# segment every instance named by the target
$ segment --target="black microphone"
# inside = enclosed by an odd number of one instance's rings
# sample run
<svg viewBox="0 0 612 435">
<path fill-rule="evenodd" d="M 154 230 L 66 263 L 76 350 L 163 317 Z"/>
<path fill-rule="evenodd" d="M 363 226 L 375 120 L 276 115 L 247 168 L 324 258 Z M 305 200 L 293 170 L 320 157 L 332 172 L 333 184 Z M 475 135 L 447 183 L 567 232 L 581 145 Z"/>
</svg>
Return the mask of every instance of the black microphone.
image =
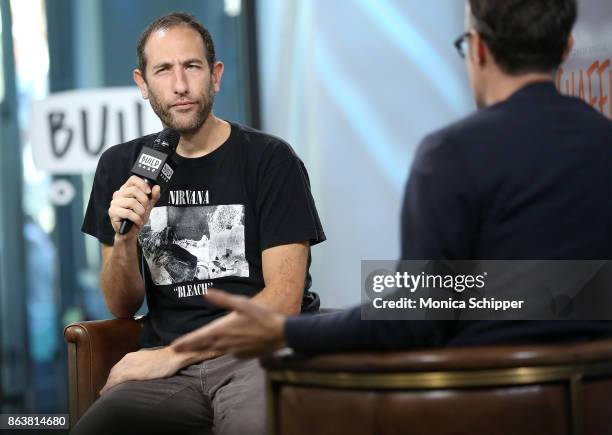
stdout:
<svg viewBox="0 0 612 435">
<path fill-rule="evenodd" d="M 147 146 L 143 147 L 132 169 L 132 174 L 141 177 L 145 183 L 151 186 L 160 185 L 161 193 L 165 190 L 175 170 L 175 165 L 171 158 L 175 152 L 181 135 L 175 130 L 167 127 L 158 134 L 151 147 Z M 119 230 L 119 234 L 123 235 L 127 234 L 133 225 L 132 221 L 127 219 L 123 219 Z"/>
</svg>

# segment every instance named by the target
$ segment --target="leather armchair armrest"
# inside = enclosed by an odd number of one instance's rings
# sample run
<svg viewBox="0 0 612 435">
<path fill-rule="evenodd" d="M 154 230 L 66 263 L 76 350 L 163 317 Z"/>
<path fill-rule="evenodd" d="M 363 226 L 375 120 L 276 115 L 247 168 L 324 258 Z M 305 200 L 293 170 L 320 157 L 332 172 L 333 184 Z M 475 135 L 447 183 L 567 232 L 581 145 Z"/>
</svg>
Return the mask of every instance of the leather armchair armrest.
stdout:
<svg viewBox="0 0 612 435">
<path fill-rule="evenodd" d="M 260 360 L 267 373 L 268 426 L 271 433 L 296 435 L 349 433 L 362 434 L 406 432 L 450 434 L 501 433 L 512 435 L 528 433 L 576 433 L 593 434 L 612 433 L 612 421 L 609 416 L 612 399 L 612 338 L 588 342 L 533 345 L 505 345 L 406 350 L 398 352 L 356 352 L 309 356 L 279 354 Z"/>
<path fill-rule="evenodd" d="M 612 339 L 585 342 L 538 345 L 509 345 L 424 349 L 389 352 L 361 352 L 330 354 L 307 357 L 296 355 L 278 355 L 261 359 L 262 366 L 269 370 L 290 370 L 320 372 L 413 372 L 436 371 L 477 370 L 515 368 L 526 366 L 546 366 L 564 364 L 585 364 L 602 360 L 612 360 Z"/>
<path fill-rule="evenodd" d="M 138 342 L 142 325 L 142 321 L 138 319 L 113 319 L 106 320 L 79 322 L 68 325 L 64 331 L 64 336 L 68 346 L 68 366 L 71 424 L 74 425 L 87 409 L 99 396 L 99 391 L 105 383 L 111 368 L 126 354 L 140 349 Z"/>
</svg>

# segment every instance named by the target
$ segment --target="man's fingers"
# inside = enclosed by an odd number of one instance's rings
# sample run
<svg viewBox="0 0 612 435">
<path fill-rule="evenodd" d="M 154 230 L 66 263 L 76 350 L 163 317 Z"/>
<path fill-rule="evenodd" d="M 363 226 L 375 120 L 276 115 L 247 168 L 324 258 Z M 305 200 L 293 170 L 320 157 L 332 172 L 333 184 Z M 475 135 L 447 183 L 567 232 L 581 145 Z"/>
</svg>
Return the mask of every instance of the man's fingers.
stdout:
<svg viewBox="0 0 612 435">
<path fill-rule="evenodd" d="M 99 393 L 101 395 L 105 393 L 110 388 L 118 383 L 119 383 L 118 374 L 117 374 L 119 370 L 117 368 L 120 362 L 118 362 L 111 370 L 108 376 L 107 380 L 105 384 L 102 388 Z"/>
<path fill-rule="evenodd" d="M 138 199 L 132 198 L 118 198 L 112 201 L 112 206 L 123 209 L 129 209 L 142 216 L 145 214 L 146 210 L 142 203 L 137 200 Z"/>
<path fill-rule="evenodd" d="M 213 341 L 211 344 L 211 350 L 220 352 L 225 353 L 231 352 L 232 348 L 233 349 L 239 348 L 244 345 L 244 340 L 238 339 L 231 337 L 222 337 Z"/>
<path fill-rule="evenodd" d="M 231 310 L 246 313 L 252 312 L 250 303 L 249 305 L 249 299 L 243 296 L 238 296 L 232 295 L 223 291 L 212 289 L 208 289 L 206 296 L 206 300 L 211 302 L 214 305 Z"/>
<path fill-rule="evenodd" d="M 228 341 L 222 342 L 215 346 L 215 350 L 219 352 L 230 354 L 238 358 L 243 359 L 258 357 L 270 353 L 270 351 L 264 346 L 253 345 L 253 343 L 249 341 Z"/>
<path fill-rule="evenodd" d="M 211 345 L 211 349 L 216 351 L 233 353 L 245 350 L 246 349 L 265 349 L 265 342 L 258 340 L 252 340 L 251 338 L 243 336 L 229 336 L 225 335 L 214 341 Z"/>
<path fill-rule="evenodd" d="M 123 219 L 127 219 L 131 221 L 139 227 L 141 227 L 144 223 L 142 217 L 131 209 L 118 207 L 112 207 L 109 210 L 109 215 L 112 221 L 118 224 Z"/>
<path fill-rule="evenodd" d="M 105 393 L 112 387 L 118 383 L 116 379 L 113 377 L 109 377 L 106 383 L 100 391 L 99 394 L 102 395 Z"/>
<path fill-rule="evenodd" d="M 134 186 L 129 186 L 127 187 L 123 187 L 119 190 L 113 193 L 113 199 L 124 198 L 134 198 L 139 201 L 145 207 L 149 202 L 149 195 L 138 187 Z"/>
<path fill-rule="evenodd" d="M 211 350 L 211 345 L 214 340 L 214 338 L 208 335 L 207 335 L 206 331 L 195 331 L 197 332 L 190 333 L 174 341 L 171 345 L 172 348 L 179 352 L 192 351 Z"/>
<path fill-rule="evenodd" d="M 240 322 L 237 325 L 235 318 L 231 324 L 224 323 L 221 318 L 217 323 L 213 323 L 200 329 L 187 334 L 174 341 L 171 345 L 175 350 L 180 352 L 191 351 L 214 350 L 219 350 L 217 347 L 220 340 L 228 339 L 233 340 L 248 340 L 248 337 L 245 338 L 244 332 L 247 325 Z"/>
<path fill-rule="evenodd" d="M 108 213 L 111 220 L 116 231 L 118 231 L 120 223 L 123 219 L 127 219 L 133 222 L 137 228 L 141 228 L 144 224 L 146 220 L 148 211 L 152 205 L 147 192 L 151 191 L 150 187 L 140 179 L 136 178 L 134 179 L 130 178 L 126 184 L 118 191 L 114 192 Z M 159 199 L 159 186 L 156 190 L 156 199 Z M 143 191 L 144 187 L 147 190 Z"/>
<path fill-rule="evenodd" d="M 151 193 L 151 187 L 141 178 L 137 176 L 133 175 L 123 184 L 122 188 L 126 187 L 135 186 L 147 194 Z"/>
<path fill-rule="evenodd" d="M 216 324 L 214 323 L 187 334 L 179 338 L 172 343 L 171 346 L 175 350 L 180 352 L 189 351 L 211 350 L 211 346 L 217 338 L 218 329 Z"/>
</svg>

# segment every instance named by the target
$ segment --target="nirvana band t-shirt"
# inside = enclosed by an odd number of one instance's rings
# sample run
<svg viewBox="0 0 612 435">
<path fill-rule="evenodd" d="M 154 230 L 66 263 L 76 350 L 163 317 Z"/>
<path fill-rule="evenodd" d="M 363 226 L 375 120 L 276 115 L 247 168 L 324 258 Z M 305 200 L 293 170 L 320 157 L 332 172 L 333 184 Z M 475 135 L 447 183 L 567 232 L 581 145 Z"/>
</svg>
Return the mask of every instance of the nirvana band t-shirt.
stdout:
<svg viewBox="0 0 612 435">
<path fill-rule="evenodd" d="M 279 245 L 308 240 L 312 246 L 326 239 L 310 191 L 308 176 L 303 164 L 288 144 L 277 138 L 237 124 L 231 124 L 231 132 L 227 141 L 210 154 L 197 158 L 185 158 L 175 155 L 176 169 L 167 188 L 151 212 L 149 220 L 137 236 L 141 253 L 141 270 L 145 283 L 149 314 L 146 319 L 141 340 L 142 347 L 165 345 L 181 335 L 191 331 L 224 314 L 223 310 L 209 304 L 202 296 L 212 287 L 247 296 L 256 295 L 264 286 L 261 256 L 263 250 Z M 103 244 L 112 245 L 115 234 L 108 215 L 108 209 L 113 195 L 130 176 L 132 166 L 144 144 L 151 145 L 155 134 L 112 147 L 103 153 L 99 161 L 82 231 L 95 237 Z M 307 275 L 305 295 L 311 280 Z"/>
</svg>

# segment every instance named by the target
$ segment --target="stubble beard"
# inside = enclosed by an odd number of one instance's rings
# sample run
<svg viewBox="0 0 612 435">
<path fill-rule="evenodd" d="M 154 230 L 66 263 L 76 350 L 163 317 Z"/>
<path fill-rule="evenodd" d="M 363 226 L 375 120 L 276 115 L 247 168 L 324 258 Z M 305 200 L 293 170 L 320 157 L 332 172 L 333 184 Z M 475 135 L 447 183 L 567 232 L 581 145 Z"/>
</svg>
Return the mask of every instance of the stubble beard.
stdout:
<svg viewBox="0 0 612 435">
<path fill-rule="evenodd" d="M 171 105 L 162 103 L 160 99 L 156 93 L 149 89 L 149 99 L 152 109 L 160 119 L 165 127 L 169 127 L 177 131 L 183 135 L 187 135 L 195 133 L 200 129 L 210 114 L 214 103 L 215 94 L 213 84 L 211 79 L 207 90 L 201 94 L 197 105 L 197 109 L 189 119 L 181 121 L 172 113 Z"/>
</svg>

